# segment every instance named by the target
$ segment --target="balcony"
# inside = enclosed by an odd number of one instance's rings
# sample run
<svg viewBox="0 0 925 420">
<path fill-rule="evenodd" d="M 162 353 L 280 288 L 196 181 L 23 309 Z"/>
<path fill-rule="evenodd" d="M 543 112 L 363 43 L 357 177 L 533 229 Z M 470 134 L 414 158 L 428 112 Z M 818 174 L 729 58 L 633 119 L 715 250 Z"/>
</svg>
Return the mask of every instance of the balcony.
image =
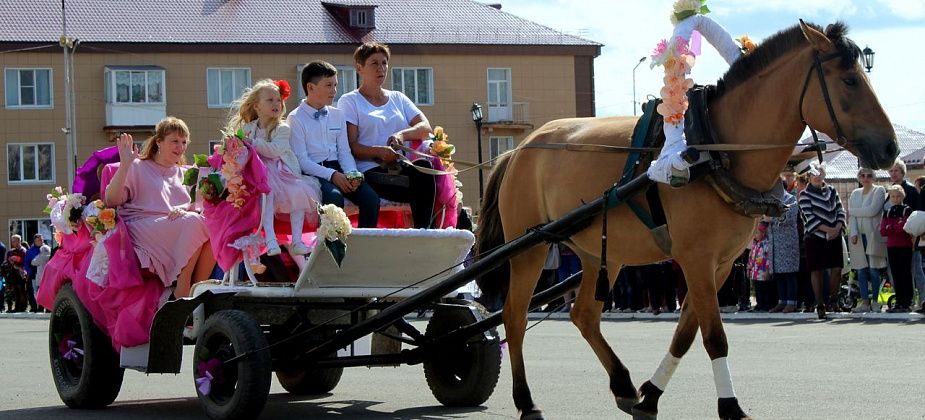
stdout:
<svg viewBox="0 0 925 420">
<path fill-rule="evenodd" d="M 117 128 L 148 127 L 152 128 L 162 119 L 166 117 L 166 103 L 155 104 L 137 103 L 107 103 L 105 107 L 106 117 L 106 129 Z"/>
<path fill-rule="evenodd" d="M 513 102 L 508 106 L 488 106 L 488 114 L 484 126 L 489 129 L 499 128 L 503 129 L 532 130 L 534 127 L 529 118 L 529 103 L 525 102 Z"/>
</svg>

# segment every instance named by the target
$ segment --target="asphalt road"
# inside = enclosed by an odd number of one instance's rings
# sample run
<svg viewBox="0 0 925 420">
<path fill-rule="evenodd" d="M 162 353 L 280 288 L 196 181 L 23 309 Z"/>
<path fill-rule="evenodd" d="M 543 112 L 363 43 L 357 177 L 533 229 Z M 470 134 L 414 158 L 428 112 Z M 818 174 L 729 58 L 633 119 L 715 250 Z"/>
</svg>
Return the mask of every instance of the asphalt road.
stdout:
<svg viewBox="0 0 925 420">
<path fill-rule="evenodd" d="M 744 409 L 757 419 L 925 419 L 925 322 L 914 320 L 870 320 L 842 319 L 826 322 L 799 319 L 793 320 L 735 320 L 726 322 L 730 343 L 730 363 L 736 390 Z M 66 409 L 57 397 L 47 362 L 47 320 L 0 319 L 0 419 L 194 419 L 205 418 L 196 401 L 189 358 L 191 347 L 187 347 L 181 375 L 146 375 L 128 370 L 120 396 L 109 409 L 92 411 Z M 262 418 L 363 419 L 498 419 L 517 417 L 512 403 L 509 365 L 505 355 L 501 378 L 494 393 L 482 408 L 452 409 L 440 406 L 429 393 L 420 365 L 394 368 L 349 368 L 332 394 L 308 398 L 289 397 L 275 381 Z M 550 319 L 529 332 L 527 338 L 527 371 L 534 398 L 550 419 L 608 419 L 629 417 L 618 411 L 608 388 L 605 373 L 571 322 Z M 676 373 L 659 405 L 662 419 L 715 419 L 716 402 L 710 363 L 698 340 Z M 630 370 L 637 385 L 649 377 L 665 353 L 675 324 L 674 320 L 621 320 L 604 322 L 602 330 Z"/>
</svg>

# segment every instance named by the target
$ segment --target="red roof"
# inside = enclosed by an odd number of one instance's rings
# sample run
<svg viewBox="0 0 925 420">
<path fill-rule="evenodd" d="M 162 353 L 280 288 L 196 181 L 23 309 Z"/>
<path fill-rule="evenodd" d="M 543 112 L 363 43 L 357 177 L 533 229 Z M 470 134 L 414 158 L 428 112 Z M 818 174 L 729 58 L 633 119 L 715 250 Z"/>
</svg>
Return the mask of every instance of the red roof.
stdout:
<svg viewBox="0 0 925 420">
<path fill-rule="evenodd" d="M 197 43 L 276 44 L 355 44 L 362 41 L 373 40 L 390 44 L 461 44 L 601 46 L 596 42 L 564 33 L 472 0 L 197 0 L 171 1 L 145 0 L 66 0 L 68 36 L 77 38 L 86 43 Z M 61 34 L 61 3 L 57 1 L 6 0 L 0 19 L 0 43 L 56 42 Z M 375 5 L 375 29 L 368 31 L 351 30 L 321 3 L 330 5 L 370 7 Z"/>
</svg>

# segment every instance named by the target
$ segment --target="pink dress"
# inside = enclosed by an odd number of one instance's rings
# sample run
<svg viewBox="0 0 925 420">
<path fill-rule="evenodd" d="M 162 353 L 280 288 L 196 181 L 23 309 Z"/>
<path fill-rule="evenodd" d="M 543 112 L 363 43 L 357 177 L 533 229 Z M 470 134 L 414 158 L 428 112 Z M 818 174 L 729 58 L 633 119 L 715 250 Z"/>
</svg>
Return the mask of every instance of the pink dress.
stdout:
<svg viewBox="0 0 925 420">
<path fill-rule="evenodd" d="M 182 180 L 185 169 L 178 166 L 164 167 L 150 160 L 134 160 L 126 176 L 124 187 L 126 201 L 118 210 L 118 215 L 126 224 L 136 253 L 142 268 L 146 268 L 158 276 L 165 286 L 170 286 L 177 278 L 183 267 L 187 265 L 193 255 L 209 238 L 203 218 L 200 214 L 188 212 L 174 220 L 168 220 L 168 214 L 174 209 L 184 209 L 191 203 L 191 198 Z M 107 186 L 119 164 L 109 164 L 103 171 L 102 184 Z"/>
<path fill-rule="evenodd" d="M 275 129 L 271 140 L 267 139 L 266 131 L 251 123 L 246 126 L 248 136 L 253 142 L 254 146 L 267 169 L 267 180 L 273 195 L 274 208 L 276 213 L 290 213 L 297 210 L 306 210 L 306 222 L 310 225 L 316 223 L 316 207 L 320 201 L 320 189 L 314 188 L 303 180 L 299 167 L 293 168 L 286 162 L 286 152 L 291 153 L 288 140 L 289 132 L 288 126 L 281 125 Z"/>
</svg>

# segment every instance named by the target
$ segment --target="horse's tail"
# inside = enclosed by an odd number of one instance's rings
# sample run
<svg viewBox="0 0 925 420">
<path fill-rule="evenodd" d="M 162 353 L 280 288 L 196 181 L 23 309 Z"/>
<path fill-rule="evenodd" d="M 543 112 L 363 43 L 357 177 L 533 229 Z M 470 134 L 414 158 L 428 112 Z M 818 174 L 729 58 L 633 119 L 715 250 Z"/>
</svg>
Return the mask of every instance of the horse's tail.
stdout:
<svg viewBox="0 0 925 420">
<path fill-rule="evenodd" d="M 497 160 L 484 192 L 476 232 L 475 254 L 477 259 L 482 258 L 505 242 L 502 222 L 500 212 L 498 207 L 500 187 L 508 166 L 511 154 L 507 154 Z M 510 267 L 506 260 L 502 265 L 478 277 L 476 281 L 482 294 L 478 301 L 489 310 L 494 311 L 502 307 L 509 289 Z"/>
</svg>

